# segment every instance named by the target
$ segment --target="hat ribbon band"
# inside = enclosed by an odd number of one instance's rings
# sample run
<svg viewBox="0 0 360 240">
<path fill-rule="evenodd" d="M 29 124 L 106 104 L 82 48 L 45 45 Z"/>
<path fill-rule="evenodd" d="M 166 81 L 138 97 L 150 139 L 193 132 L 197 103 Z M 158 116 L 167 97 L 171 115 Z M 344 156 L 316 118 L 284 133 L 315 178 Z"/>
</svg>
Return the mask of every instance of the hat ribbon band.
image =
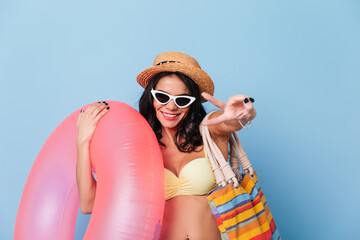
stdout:
<svg viewBox="0 0 360 240">
<path fill-rule="evenodd" d="M 161 62 L 157 64 L 156 65 L 156 66 L 161 65 L 165 63 L 181 63 L 178 61 L 164 61 L 162 62 Z"/>
</svg>

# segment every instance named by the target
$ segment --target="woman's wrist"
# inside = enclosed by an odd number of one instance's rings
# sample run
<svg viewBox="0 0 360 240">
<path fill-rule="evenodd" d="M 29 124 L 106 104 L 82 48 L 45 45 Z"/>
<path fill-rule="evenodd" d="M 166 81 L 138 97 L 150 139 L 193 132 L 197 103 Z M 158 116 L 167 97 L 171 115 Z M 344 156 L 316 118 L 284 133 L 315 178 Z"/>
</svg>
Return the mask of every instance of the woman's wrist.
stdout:
<svg viewBox="0 0 360 240">
<path fill-rule="evenodd" d="M 244 116 L 239 117 L 241 118 L 236 119 L 241 125 L 245 125 L 249 123 L 250 124 L 252 120 L 256 117 L 256 112 L 255 110 L 253 111 L 249 114 Z"/>
<path fill-rule="evenodd" d="M 78 147 L 83 146 L 88 146 L 90 144 L 90 140 L 86 139 L 77 139 L 77 145 Z"/>
<path fill-rule="evenodd" d="M 248 129 L 249 128 L 251 124 L 251 119 L 250 121 L 244 120 L 240 120 L 242 119 L 238 120 L 238 121 L 242 127 L 244 129 Z"/>
</svg>

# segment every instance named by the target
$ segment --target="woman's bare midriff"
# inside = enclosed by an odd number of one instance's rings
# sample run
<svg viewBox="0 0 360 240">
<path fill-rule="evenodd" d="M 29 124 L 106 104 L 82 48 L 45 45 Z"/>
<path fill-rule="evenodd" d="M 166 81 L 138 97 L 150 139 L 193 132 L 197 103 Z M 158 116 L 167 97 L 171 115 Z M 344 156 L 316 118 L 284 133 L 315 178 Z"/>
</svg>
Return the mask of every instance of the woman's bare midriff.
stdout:
<svg viewBox="0 0 360 240">
<path fill-rule="evenodd" d="M 208 202 L 205 196 L 177 196 L 166 201 L 163 222 L 161 232 L 160 240 L 186 240 L 187 238 L 190 240 L 222 240 L 214 217 L 212 213 Z"/>
</svg>

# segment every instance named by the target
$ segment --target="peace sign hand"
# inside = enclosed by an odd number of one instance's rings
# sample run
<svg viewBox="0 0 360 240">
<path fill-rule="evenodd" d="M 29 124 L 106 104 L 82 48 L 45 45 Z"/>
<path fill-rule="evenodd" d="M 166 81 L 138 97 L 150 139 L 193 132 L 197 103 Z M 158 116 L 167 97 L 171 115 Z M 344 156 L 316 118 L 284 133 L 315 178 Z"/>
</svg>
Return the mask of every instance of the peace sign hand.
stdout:
<svg viewBox="0 0 360 240">
<path fill-rule="evenodd" d="M 233 120 L 245 120 L 245 123 L 255 118 L 256 114 L 256 111 L 253 106 L 254 99 L 250 97 L 243 95 L 235 95 L 229 98 L 228 102 L 226 103 L 204 92 L 202 95 L 203 98 L 209 101 L 214 105 L 224 111 L 223 114 L 216 118 L 206 120 L 202 123 L 206 126 L 218 124 L 226 121 Z"/>
</svg>

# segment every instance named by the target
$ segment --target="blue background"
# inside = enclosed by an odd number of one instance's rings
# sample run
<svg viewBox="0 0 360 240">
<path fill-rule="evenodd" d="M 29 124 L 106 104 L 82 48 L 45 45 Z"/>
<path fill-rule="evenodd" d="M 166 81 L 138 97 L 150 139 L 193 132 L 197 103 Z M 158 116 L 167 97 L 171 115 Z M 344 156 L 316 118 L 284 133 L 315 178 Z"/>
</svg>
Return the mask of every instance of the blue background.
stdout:
<svg viewBox="0 0 360 240">
<path fill-rule="evenodd" d="M 156 55 L 165 51 L 180 51 L 192 55 L 215 82 L 215 97 L 225 101 L 234 94 L 245 94 L 255 98 L 255 107 L 258 114 L 250 129 L 238 132 L 243 146 L 259 175 L 264 192 L 283 239 L 353 239 L 358 237 L 359 197 L 359 142 L 360 38 L 360 2 L 344 0 L 260 1 L 89 1 L 9 0 L 0 2 L 0 98 L 2 105 L 0 124 L 1 195 L 0 239 L 12 239 L 16 215 L 24 186 L 33 163 L 45 140 L 62 120 L 79 107 L 98 100 L 120 100 L 136 108 L 142 89 L 135 80 L 138 73 L 151 65 Z M 76 239 L 82 239 L 89 217 L 79 213 L 76 229 Z M 216 108 L 206 103 L 207 111 Z"/>
</svg>

